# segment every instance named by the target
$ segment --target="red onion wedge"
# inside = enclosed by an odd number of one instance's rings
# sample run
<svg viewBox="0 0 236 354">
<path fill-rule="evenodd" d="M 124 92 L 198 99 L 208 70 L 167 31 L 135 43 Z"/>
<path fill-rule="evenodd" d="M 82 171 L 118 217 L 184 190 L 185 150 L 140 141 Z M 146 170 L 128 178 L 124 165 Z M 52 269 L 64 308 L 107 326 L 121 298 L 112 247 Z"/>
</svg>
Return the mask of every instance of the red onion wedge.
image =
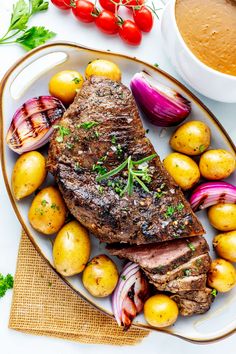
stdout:
<svg viewBox="0 0 236 354">
<path fill-rule="evenodd" d="M 125 330 L 129 328 L 135 316 L 143 310 L 144 303 L 147 298 L 149 294 L 149 285 L 146 279 L 142 273 L 138 265 L 134 263 L 129 262 L 124 268 L 121 274 L 116 288 L 112 296 L 112 306 L 114 315 L 119 326 L 124 326 Z"/>
<path fill-rule="evenodd" d="M 53 125 L 61 118 L 65 111 L 63 104 L 58 99 L 51 96 L 42 96 L 30 99 L 23 104 L 14 114 L 6 139 L 8 145 L 10 149 L 19 154 L 29 151 L 38 149 L 47 143 L 53 131 Z"/>
<path fill-rule="evenodd" d="M 208 182 L 198 186 L 193 192 L 190 198 L 190 204 L 194 212 L 195 210 L 207 208 L 218 203 L 236 203 L 236 187 L 233 185 L 226 182 Z"/>
<path fill-rule="evenodd" d="M 138 105 L 145 114 L 152 124 L 165 127 L 172 126 L 176 125 L 180 123 L 188 116 L 191 111 L 191 106 L 189 101 L 184 97 L 171 88 L 167 87 L 155 80 L 152 76 L 145 72 L 141 72 L 135 74 L 131 81 L 130 87 Z"/>
</svg>

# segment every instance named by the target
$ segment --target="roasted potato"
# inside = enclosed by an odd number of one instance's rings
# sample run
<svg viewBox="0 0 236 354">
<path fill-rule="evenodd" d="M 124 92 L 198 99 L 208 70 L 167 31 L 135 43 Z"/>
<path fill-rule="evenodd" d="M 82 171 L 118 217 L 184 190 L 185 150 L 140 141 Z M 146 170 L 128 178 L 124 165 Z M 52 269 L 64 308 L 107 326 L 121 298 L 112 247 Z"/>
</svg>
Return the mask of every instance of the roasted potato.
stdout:
<svg viewBox="0 0 236 354">
<path fill-rule="evenodd" d="M 170 153 L 164 160 L 164 165 L 167 170 L 173 178 L 178 185 L 184 190 L 187 190 L 191 188 L 198 182 L 200 178 L 200 174 L 198 166 L 191 158 L 185 155 L 178 153 Z"/>
<path fill-rule="evenodd" d="M 227 261 L 223 259 L 216 259 L 212 261 L 210 269 L 208 273 L 208 283 L 210 287 L 215 288 L 217 291 L 222 292 L 227 292 L 231 290 L 236 284 L 236 270 L 235 268 L 232 264 Z"/>
<path fill-rule="evenodd" d="M 200 121 L 190 121 L 185 123 L 178 128 L 176 130 L 173 134 L 170 140 L 170 145 L 172 148 L 174 150 L 187 155 L 199 155 L 203 153 L 208 148 L 210 144 L 211 134 L 209 127 L 204 123 Z"/>
<path fill-rule="evenodd" d="M 235 169 L 235 159 L 231 153 L 225 150 L 221 149 L 217 149 L 215 150 L 209 150 L 207 151 L 201 156 L 199 164 L 201 175 L 207 179 L 212 180 L 217 180 L 224 179 L 231 175 L 231 174 Z"/>
<path fill-rule="evenodd" d="M 16 199 L 19 200 L 31 194 L 36 191 L 45 179 L 47 173 L 46 168 L 46 163 L 45 159 L 43 155 L 36 151 L 35 151 L 25 153 L 18 158 L 15 164 L 12 174 L 12 187 L 13 193 Z"/>
<path fill-rule="evenodd" d="M 65 222 L 66 216 L 66 207 L 61 195 L 58 189 L 54 187 L 50 186 L 41 190 L 35 197 L 32 203 L 28 214 L 29 220 L 33 228 L 42 233 L 48 235 L 58 232 Z"/>
<path fill-rule="evenodd" d="M 179 313 L 177 304 L 169 297 L 167 295 L 159 294 L 151 297 L 145 302 L 144 307 L 144 316 L 146 320 L 150 325 L 154 327 L 161 328 L 169 326 L 175 323 L 178 317 L 178 313 Z"/>
<path fill-rule="evenodd" d="M 57 271 L 64 276 L 71 276 L 79 273 L 83 271 L 89 259 L 90 255 L 90 240 L 89 235 L 87 231 L 79 222 L 75 221 L 71 221 L 61 228 L 55 239 L 53 247 L 53 254 L 54 264 Z"/>
<path fill-rule="evenodd" d="M 98 76 L 102 76 L 111 79 L 115 81 L 121 81 L 121 72 L 119 68 L 116 64 L 112 62 L 107 60 L 97 59 L 88 64 L 85 73 L 87 79 L 93 75 Z"/>
<path fill-rule="evenodd" d="M 83 273 L 82 279 L 84 287 L 89 291 L 89 293 L 96 297 L 105 297 L 111 294 L 115 288 L 118 281 L 118 271 L 116 266 L 114 262 L 107 256 L 102 254 L 93 258 L 88 264 L 85 269 Z"/>
<path fill-rule="evenodd" d="M 208 217 L 210 222 L 212 226 L 221 231 L 231 231 L 236 229 L 236 204 L 227 204 L 219 203 L 209 208 L 208 213 Z"/>
<path fill-rule="evenodd" d="M 218 235 L 214 237 L 213 244 L 214 247 L 219 256 L 231 262 L 236 262 L 236 230 L 228 232 L 219 234 Z"/>
<path fill-rule="evenodd" d="M 72 70 L 65 70 L 55 74 L 50 80 L 49 85 L 49 91 L 51 95 L 57 98 L 62 101 L 65 105 L 68 105 L 72 103 L 75 97 L 77 92 L 81 89 L 82 86 L 84 81 L 83 77 L 79 72 Z"/>
</svg>

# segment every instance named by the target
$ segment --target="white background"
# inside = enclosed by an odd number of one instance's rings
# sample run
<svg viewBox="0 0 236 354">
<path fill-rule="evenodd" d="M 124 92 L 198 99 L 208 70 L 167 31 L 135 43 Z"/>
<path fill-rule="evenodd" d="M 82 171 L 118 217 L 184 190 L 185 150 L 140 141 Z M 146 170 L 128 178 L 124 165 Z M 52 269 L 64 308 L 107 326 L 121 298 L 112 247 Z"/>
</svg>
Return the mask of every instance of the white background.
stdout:
<svg viewBox="0 0 236 354">
<path fill-rule="evenodd" d="M 94 353 L 99 354 L 114 353 L 133 353 L 137 354 L 146 352 L 150 354 L 158 353 L 167 354 L 179 353 L 186 354 L 193 354 L 197 353 L 206 354 L 216 354 L 224 352 L 228 354 L 235 354 L 236 340 L 236 334 L 226 339 L 216 343 L 204 345 L 192 344 L 165 334 L 152 332 L 140 345 L 133 347 L 116 347 L 97 345 L 87 345 L 50 338 L 33 336 L 8 329 L 8 323 L 12 293 L 9 291 L 5 297 L 0 300 L 0 352 L 6 354 L 41 354 Z M 109 49 L 113 51 L 125 53 L 145 60 L 153 64 L 158 63 L 162 69 L 167 71 L 177 78 L 178 76 L 168 61 L 162 50 L 158 20 L 152 33 L 145 36 L 142 45 L 138 48 L 132 48 L 122 43 L 118 38 L 110 37 L 100 34 L 93 25 L 84 25 L 77 22 L 70 13 L 60 11 L 51 5 L 47 13 L 37 15 L 31 22 L 32 25 L 44 25 L 57 33 L 56 39 L 72 41 L 99 49 Z M 17 220 L 7 196 L 1 173 L 0 175 L 0 273 L 10 273 L 14 274 L 21 228 Z M 233 139 L 236 140 L 236 104 L 224 104 L 207 99 L 197 94 L 213 112 L 227 130 Z M 21 48 L 14 46 L 0 46 L 0 78 L 5 72 L 24 52 Z M 8 23 L 13 0 L 0 0 L 0 13 L 1 25 L 0 32 L 4 32 L 4 25 Z M 163 6 L 159 0 L 155 0 L 157 7 Z"/>
</svg>

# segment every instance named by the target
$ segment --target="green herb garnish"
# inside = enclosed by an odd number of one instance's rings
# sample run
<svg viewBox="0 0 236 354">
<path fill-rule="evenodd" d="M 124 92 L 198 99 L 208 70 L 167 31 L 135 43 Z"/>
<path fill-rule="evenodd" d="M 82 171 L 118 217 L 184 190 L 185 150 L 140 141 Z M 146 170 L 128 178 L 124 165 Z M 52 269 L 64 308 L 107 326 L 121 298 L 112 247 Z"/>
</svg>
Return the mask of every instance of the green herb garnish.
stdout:
<svg viewBox="0 0 236 354">
<path fill-rule="evenodd" d="M 157 68 L 159 67 L 159 64 L 158 63 L 154 63 L 153 66 Z"/>
<path fill-rule="evenodd" d="M 76 77 L 71 80 L 76 84 L 79 84 L 81 80 L 80 78 Z"/>
<path fill-rule="evenodd" d="M 66 145 L 66 147 L 70 150 L 74 148 L 74 144 L 72 143 L 67 142 Z"/>
<path fill-rule="evenodd" d="M 191 270 L 189 269 L 185 269 L 184 272 L 185 277 L 186 276 L 190 276 L 191 274 Z"/>
<path fill-rule="evenodd" d="M 197 262 L 195 262 L 197 267 L 199 267 L 202 263 L 202 259 L 200 258 L 195 261 Z"/>
<path fill-rule="evenodd" d="M 168 205 L 167 210 L 164 215 L 167 219 L 168 218 L 171 217 L 174 213 L 175 212 L 175 208 L 173 206 L 169 206 Z"/>
<path fill-rule="evenodd" d="M 124 282 L 126 280 L 126 276 L 125 275 L 121 275 L 121 278 Z"/>
<path fill-rule="evenodd" d="M 119 173 L 127 167 L 128 173 L 128 178 L 127 183 L 121 194 L 122 197 L 127 191 L 128 195 L 132 195 L 134 181 L 135 181 L 148 193 L 150 192 L 148 188 L 144 183 L 142 180 L 143 178 L 146 183 L 149 177 L 150 177 L 148 173 L 148 169 L 139 169 L 135 169 L 136 166 L 140 167 L 142 164 L 151 160 L 157 156 L 156 154 L 153 154 L 149 156 L 137 161 L 133 161 L 131 156 L 128 157 L 124 162 L 114 169 L 102 175 L 103 176 L 98 176 L 96 180 L 97 182 L 101 182 L 102 180 L 107 179 L 114 176 Z"/>
<path fill-rule="evenodd" d="M 195 246 L 190 242 L 189 244 L 188 242 L 188 246 L 193 253 L 195 250 Z"/>
<path fill-rule="evenodd" d="M 178 211 L 182 211 L 184 208 L 183 202 L 182 204 L 181 202 L 177 204 L 176 209 Z"/>
<path fill-rule="evenodd" d="M 82 128 L 86 130 L 88 130 L 95 126 L 99 125 L 99 123 L 94 121 L 89 121 L 91 122 L 86 122 L 82 123 L 77 126 L 78 128 Z"/>
<path fill-rule="evenodd" d="M 202 153 L 205 149 L 205 144 L 204 146 L 203 144 L 199 146 L 199 151 Z"/>
<path fill-rule="evenodd" d="M 97 140 L 98 139 L 100 135 L 101 134 L 97 131 L 94 132 L 94 136 Z"/>
<path fill-rule="evenodd" d="M 41 201 L 41 204 L 44 208 L 48 203 L 45 199 Z"/>
<path fill-rule="evenodd" d="M 0 298 L 4 296 L 6 294 L 7 290 L 8 290 L 13 288 L 14 280 L 12 276 L 13 275 L 8 274 L 4 277 L 0 272 Z"/>
<path fill-rule="evenodd" d="M 102 194 L 104 190 L 104 187 L 99 185 L 98 188 L 99 193 Z"/>
<path fill-rule="evenodd" d="M 112 144 L 115 145 L 116 143 L 116 137 L 114 136 L 112 136 L 111 139 Z"/>
<path fill-rule="evenodd" d="M 216 289 L 212 289 L 211 294 L 212 296 L 216 297 L 218 292 Z"/>
<path fill-rule="evenodd" d="M 51 206 L 52 209 L 55 209 L 59 210 L 61 208 L 57 205 L 55 204 L 57 203 L 52 203 Z"/>
<path fill-rule="evenodd" d="M 63 142 L 65 136 L 69 135 L 70 133 L 70 129 L 66 127 L 59 125 L 54 125 L 53 127 L 54 129 L 58 129 L 59 133 L 59 135 L 56 139 L 56 141 L 60 143 Z"/>
</svg>

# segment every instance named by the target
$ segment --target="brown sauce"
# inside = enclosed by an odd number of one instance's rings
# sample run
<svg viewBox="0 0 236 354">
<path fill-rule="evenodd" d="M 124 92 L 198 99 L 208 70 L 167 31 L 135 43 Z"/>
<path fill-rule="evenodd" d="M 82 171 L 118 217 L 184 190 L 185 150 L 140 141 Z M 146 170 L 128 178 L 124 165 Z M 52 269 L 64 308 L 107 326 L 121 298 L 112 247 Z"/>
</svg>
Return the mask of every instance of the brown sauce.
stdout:
<svg viewBox="0 0 236 354">
<path fill-rule="evenodd" d="M 216 70 L 227 74 L 236 76 L 236 0 L 177 0 L 175 9 L 177 25 L 182 36 L 187 45 L 196 57 L 206 65 Z"/>
</svg>

